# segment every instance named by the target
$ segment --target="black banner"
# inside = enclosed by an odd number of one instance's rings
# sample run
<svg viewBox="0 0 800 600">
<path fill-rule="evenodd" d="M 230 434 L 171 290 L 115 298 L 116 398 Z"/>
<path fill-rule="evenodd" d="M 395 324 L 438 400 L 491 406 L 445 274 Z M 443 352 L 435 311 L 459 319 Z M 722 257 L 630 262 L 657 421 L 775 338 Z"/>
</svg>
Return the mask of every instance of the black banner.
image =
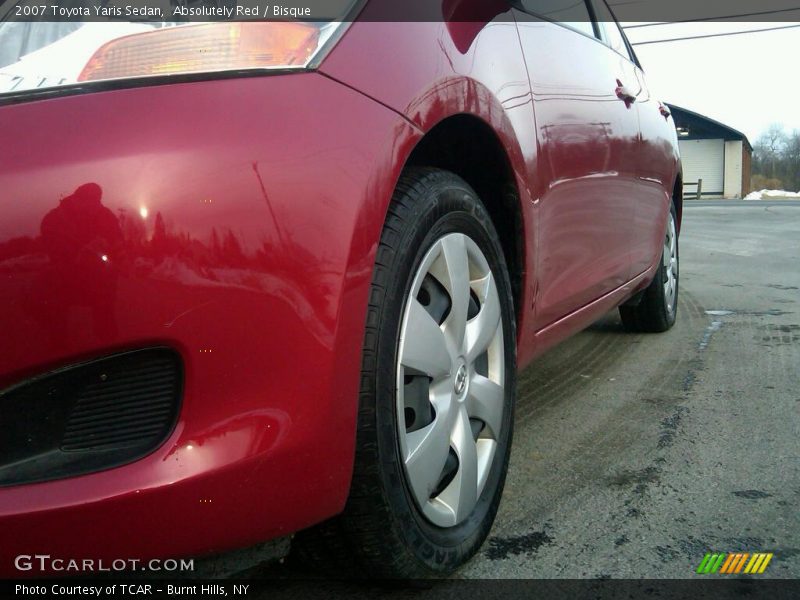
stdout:
<svg viewBox="0 0 800 600">
<path fill-rule="evenodd" d="M 587 600 L 660 598 L 696 600 L 710 599 L 786 600 L 800 597 L 800 582 L 792 580 L 708 577 L 688 580 L 463 580 L 388 582 L 358 582 L 323 579 L 313 580 L 246 580 L 116 581 L 104 578 L 97 579 L 0 581 L 0 595 L 4 598 L 48 598 L 54 600 L 72 598 L 97 598 L 105 600 L 112 598 L 158 599 L 177 598 L 245 598 L 249 600 L 330 598 L 364 599 L 387 598 L 426 600 L 497 600 L 528 598 Z"/>
<path fill-rule="evenodd" d="M 574 5 L 575 0 L 288 0 L 277 2 L 266 0 L 0 0 L 0 25 L 4 22 L 95 22 L 99 21 L 188 22 L 263 20 L 303 20 L 307 21 L 354 20 L 394 22 L 427 21 L 487 21 L 494 15 L 506 13 L 509 5 L 545 17 L 560 14 Z M 738 22 L 800 22 L 800 3 L 795 0 L 651 0 L 610 0 L 609 4 L 620 22 L 692 22 L 697 21 Z"/>
</svg>

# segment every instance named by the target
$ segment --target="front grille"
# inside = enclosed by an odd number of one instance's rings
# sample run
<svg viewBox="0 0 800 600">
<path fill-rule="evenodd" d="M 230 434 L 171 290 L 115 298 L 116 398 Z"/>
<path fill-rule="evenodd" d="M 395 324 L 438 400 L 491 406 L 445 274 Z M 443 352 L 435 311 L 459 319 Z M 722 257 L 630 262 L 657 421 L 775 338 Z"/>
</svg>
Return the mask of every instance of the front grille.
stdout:
<svg viewBox="0 0 800 600">
<path fill-rule="evenodd" d="M 0 394 L 0 487 L 73 476 L 106 469 L 136 460 L 158 447 L 172 432 L 177 417 L 182 389 L 183 370 L 179 356 L 174 351 L 164 348 L 152 348 L 112 356 L 87 363 L 71 366 L 18 385 Z"/>
<path fill-rule="evenodd" d="M 60 448 L 65 451 L 78 451 L 143 444 L 149 443 L 154 437 L 161 438 L 173 412 L 179 382 L 170 356 L 152 356 L 139 361 L 132 369 L 111 374 L 104 373 L 99 381 L 92 382 L 84 388 L 75 405 L 69 418 Z"/>
</svg>

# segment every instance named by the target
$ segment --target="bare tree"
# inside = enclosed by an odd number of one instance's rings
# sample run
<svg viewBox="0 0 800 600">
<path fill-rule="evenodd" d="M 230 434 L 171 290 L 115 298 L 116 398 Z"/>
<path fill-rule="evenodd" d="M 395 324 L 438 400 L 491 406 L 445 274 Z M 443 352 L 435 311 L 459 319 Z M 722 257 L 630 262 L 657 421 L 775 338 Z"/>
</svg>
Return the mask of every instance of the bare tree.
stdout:
<svg viewBox="0 0 800 600">
<path fill-rule="evenodd" d="M 753 182 L 756 186 L 761 185 L 767 185 L 771 187 L 782 187 L 796 191 L 800 188 L 800 130 L 795 130 L 790 133 L 786 132 L 781 124 L 772 124 L 758 139 L 754 147 L 753 164 Z"/>
<path fill-rule="evenodd" d="M 760 173 L 771 178 L 777 178 L 777 166 L 786 142 L 786 136 L 784 132 L 784 128 L 782 124 L 773 123 L 758 139 L 755 146 L 755 161 L 762 167 L 768 165 L 770 169 L 768 173 Z"/>
</svg>

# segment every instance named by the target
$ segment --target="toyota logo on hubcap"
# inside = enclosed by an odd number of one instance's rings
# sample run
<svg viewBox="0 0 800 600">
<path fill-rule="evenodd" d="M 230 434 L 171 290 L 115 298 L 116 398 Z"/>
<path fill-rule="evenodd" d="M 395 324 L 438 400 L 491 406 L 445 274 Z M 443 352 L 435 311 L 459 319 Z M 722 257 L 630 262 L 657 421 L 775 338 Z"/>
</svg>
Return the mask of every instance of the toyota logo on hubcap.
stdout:
<svg viewBox="0 0 800 600">
<path fill-rule="evenodd" d="M 467 380 L 467 371 L 466 366 L 462 364 L 459 368 L 456 374 L 454 382 L 454 390 L 457 395 L 461 395 L 465 391 Z"/>
</svg>

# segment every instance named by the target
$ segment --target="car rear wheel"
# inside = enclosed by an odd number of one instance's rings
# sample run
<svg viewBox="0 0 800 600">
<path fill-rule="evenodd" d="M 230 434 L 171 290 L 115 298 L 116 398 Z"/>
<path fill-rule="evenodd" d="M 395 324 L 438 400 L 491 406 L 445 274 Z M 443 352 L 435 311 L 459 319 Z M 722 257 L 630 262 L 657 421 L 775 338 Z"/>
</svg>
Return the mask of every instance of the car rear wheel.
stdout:
<svg viewBox="0 0 800 600">
<path fill-rule="evenodd" d="M 414 578 L 447 575 L 469 559 L 485 540 L 496 514 L 508 466 L 515 382 L 515 325 L 510 283 L 498 238 L 487 212 L 473 190 L 464 181 L 449 172 L 417 168 L 401 177 L 383 230 L 372 281 L 363 354 L 356 459 L 351 493 L 343 515 L 297 537 L 295 547 L 299 555 L 340 568 L 343 556 L 359 576 Z"/>
<path fill-rule="evenodd" d="M 679 259 L 677 217 L 674 204 L 671 204 L 670 213 L 665 234 L 661 260 L 654 279 L 642 294 L 638 304 L 621 306 L 619 310 L 623 324 L 627 330 L 634 332 L 664 332 L 671 328 L 676 320 L 678 297 L 679 267 Z"/>
</svg>

